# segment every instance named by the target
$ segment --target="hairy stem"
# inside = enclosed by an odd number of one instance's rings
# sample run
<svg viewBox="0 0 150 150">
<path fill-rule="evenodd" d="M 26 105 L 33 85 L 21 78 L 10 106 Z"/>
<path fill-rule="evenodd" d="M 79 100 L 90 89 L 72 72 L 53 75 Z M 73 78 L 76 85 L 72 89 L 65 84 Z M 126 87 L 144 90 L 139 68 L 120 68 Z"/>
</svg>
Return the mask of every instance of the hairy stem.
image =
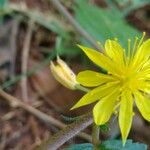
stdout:
<svg viewBox="0 0 150 150">
<path fill-rule="evenodd" d="M 77 84 L 76 87 L 76 89 L 87 93 L 88 91 L 89 93 L 90 89 L 86 88 L 79 84 Z"/>
<path fill-rule="evenodd" d="M 56 150 L 62 145 L 76 135 L 82 130 L 84 129 L 93 123 L 93 119 L 91 111 L 90 113 L 84 115 L 77 120 L 71 124 L 65 127 L 64 129 L 57 133 L 46 141 L 35 150 Z"/>
<path fill-rule="evenodd" d="M 99 150 L 98 145 L 100 144 L 99 135 L 99 130 L 100 132 L 99 126 L 98 126 L 94 123 L 93 122 L 92 135 L 92 142 L 94 146 L 94 150 Z"/>
</svg>

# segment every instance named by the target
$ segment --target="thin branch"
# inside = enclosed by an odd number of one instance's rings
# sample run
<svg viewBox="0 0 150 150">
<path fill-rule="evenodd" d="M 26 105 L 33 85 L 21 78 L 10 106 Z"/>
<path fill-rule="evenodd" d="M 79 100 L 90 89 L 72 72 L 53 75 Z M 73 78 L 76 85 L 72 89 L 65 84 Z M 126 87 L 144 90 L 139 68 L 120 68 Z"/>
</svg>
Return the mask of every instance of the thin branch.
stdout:
<svg viewBox="0 0 150 150">
<path fill-rule="evenodd" d="M 16 98 L 2 90 L 0 90 L 0 96 L 2 97 L 9 102 L 9 104 L 13 107 L 19 107 L 25 110 L 30 113 L 36 117 L 40 120 L 47 124 L 51 124 L 54 125 L 59 128 L 63 128 L 67 126 L 66 125 L 60 121 L 54 118 L 53 117 L 46 114 L 31 106 L 23 102 L 19 99 Z M 78 136 L 87 140 L 87 141 L 91 141 L 91 137 L 88 134 L 81 132 Z"/>
<path fill-rule="evenodd" d="M 41 150 L 45 149 L 52 150 L 56 150 L 58 148 L 73 137 L 79 133 L 80 135 L 81 133 L 81 135 L 86 137 L 85 133 L 82 132 L 80 132 L 91 124 L 93 123 L 93 119 L 91 111 L 90 113 L 88 113 L 82 116 L 78 117 L 78 119 L 76 121 L 69 125 L 64 128 L 64 129 L 57 133 L 46 141 L 44 141 L 38 148 L 37 146 L 37 150 Z M 75 87 L 78 88 L 76 89 L 86 92 L 90 91 L 89 90 L 89 89 L 82 87 L 84 86 L 79 85 Z M 88 141 L 92 142 L 90 137 L 90 140 Z"/>
<path fill-rule="evenodd" d="M 19 29 L 20 20 L 18 20 L 20 19 L 16 20 L 12 22 L 12 26 L 10 38 L 10 43 L 11 57 L 12 55 L 11 60 L 10 75 L 10 76 L 12 79 L 15 75 L 15 66 L 16 60 L 17 46 L 16 47 L 17 41 L 17 36 Z"/>
<path fill-rule="evenodd" d="M 97 49 L 101 51 L 102 51 L 98 45 L 97 46 L 96 40 L 83 29 L 77 21 L 76 23 L 76 21 L 70 14 L 66 9 L 59 1 L 60 0 L 49 0 L 60 13 L 65 17 L 76 30 L 77 32 L 78 30 L 78 33 L 82 36 L 93 46 Z"/>
<path fill-rule="evenodd" d="M 33 20 L 30 20 L 28 26 L 27 34 L 26 34 L 24 43 L 23 47 L 22 56 L 22 64 L 21 69 L 22 73 L 26 73 L 27 72 L 28 60 L 29 52 L 30 48 L 30 44 L 32 35 L 33 25 L 34 25 Z M 22 77 L 21 83 L 22 97 L 24 101 L 28 101 L 28 97 L 27 84 L 27 79 L 25 76 L 23 79 Z"/>
<path fill-rule="evenodd" d="M 42 149 L 48 150 L 46 149 L 51 150 L 56 150 L 62 145 L 70 139 L 79 133 L 81 133 L 81 131 L 93 123 L 93 119 L 92 114 L 91 112 L 87 114 L 82 116 L 82 117 L 66 127 L 64 129 L 57 133 L 46 141 L 36 149 L 39 150 L 44 150 Z"/>
<path fill-rule="evenodd" d="M 99 150 L 98 146 L 100 143 L 99 139 L 100 127 L 95 124 L 96 123 L 93 123 L 92 134 L 92 142 L 94 146 L 94 150 Z"/>
</svg>

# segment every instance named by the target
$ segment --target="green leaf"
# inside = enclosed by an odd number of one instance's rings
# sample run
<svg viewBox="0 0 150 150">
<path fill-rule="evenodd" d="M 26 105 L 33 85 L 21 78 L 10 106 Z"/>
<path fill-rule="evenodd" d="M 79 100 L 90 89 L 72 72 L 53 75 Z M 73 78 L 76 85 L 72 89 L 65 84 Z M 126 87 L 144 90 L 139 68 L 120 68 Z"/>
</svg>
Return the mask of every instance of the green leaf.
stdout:
<svg viewBox="0 0 150 150">
<path fill-rule="evenodd" d="M 61 36 L 57 36 L 56 41 L 55 48 L 57 55 L 62 56 L 62 55 L 69 56 L 69 58 L 71 58 L 81 54 L 82 53 L 81 51 L 76 45 L 73 41 L 72 38 L 62 38 Z"/>
<path fill-rule="evenodd" d="M 122 141 L 120 140 L 106 140 L 108 141 L 104 141 L 100 146 L 99 149 L 102 150 L 147 150 L 147 145 L 140 143 L 133 143 L 132 140 L 127 140 L 125 146 L 122 145 Z M 68 148 L 65 150 L 93 150 L 93 145 L 89 143 L 86 143 L 82 144 L 76 144 L 72 145 Z"/>
<path fill-rule="evenodd" d="M 83 144 L 75 144 L 66 149 L 67 150 L 93 150 L 93 145 L 89 143 L 85 143 Z"/>
<path fill-rule="evenodd" d="M 75 12 L 75 17 L 76 19 L 85 30 L 93 37 L 98 41 L 104 42 L 106 39 L 111 38 L 111 39 L 116 38 L 122 43 L 124 47 L 127 47 L 127 42 L 128 38 L 129 38 L 133 39 L 136 35 L 137 36 L 141 35 L 140 32 L 135 29 L 127 24 L 127 23 L 123 17 L 123 14 L 117 9 L 113 7 L 108 9 L 109 8 L 106 9 L 100 8 L 94 5 L 88 3 L 87 0 L 77 0 L 76 3 L 76 7 L 74 8 Z M 83 44 L 89 45 L 84 39 L 80 39 Z"/>
<path fill-rule="evenodd" d="M 0 0 L 0 8 L 4 7 L 8 2 L 8 0 Z"/>
<path fill-rule="evenodd" d="M 133 143 L 132 140 L 127 140 L 125 146 L 122 145 L 122 140 L 107 140 L 109 141 L 104 141 L 100 146 L 100 150 L 147 150 L 147 145 L 139 143 Z"/>
<path fill-rule="evenodd" d="M 100 125 L 100 130 L 103 132 L 108 132 L 109 131 L 109 127 L 107 123 L 103 125 Z"/>
</svg>

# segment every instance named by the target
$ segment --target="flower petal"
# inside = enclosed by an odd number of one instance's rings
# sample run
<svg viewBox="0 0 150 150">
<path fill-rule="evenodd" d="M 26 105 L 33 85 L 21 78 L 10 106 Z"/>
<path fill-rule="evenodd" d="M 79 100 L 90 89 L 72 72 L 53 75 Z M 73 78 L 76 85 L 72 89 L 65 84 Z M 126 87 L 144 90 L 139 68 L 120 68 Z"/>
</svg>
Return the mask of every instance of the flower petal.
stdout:
<svg viewBox="0 0 150 150">
<path fill-rule="evenodd" d="M 79 45 L 78 45 L 85 53 L 89 58 L 90 59 L 97 65 L 110 72 L 113 73 L 116 71 L 116 67 L 113 66 L 113 61 L 112 63 L 111 59 L 108 59 L 110 58 L 101 53 L 93 49 Z"/>
<path fill-rule="evenodd" d="M 118 90 L 118 86 L 117 84 L 119 83 L 117 83 L 111 82 L 113 83 L 105 84 L 94 89 L 89 92 L 82 97 L 71 109 L 72 110 L 79 107 L 90 104 L 102 98 L 103 97 L 107 96 L 109 94 L 115 89 L 117 88 Z"/>
<path fill-rule="evenodd" d="M 144 42 L 143 43 L 139 49 L 139 51 L 137 51 L 137 53 L 138 57 L 147 58 L 149 58 L 150 54 L 150 39 L 149 39 Z"/>
<path fill-rule="evenodd" d="M 133 113 L 133 100 L 132 93 L 129 91 L 124 91 L 121 96 L 120 110 L 119 113 L 119 124 L 122 136 L 123 144 L 125 144 L 127 138 L 130 130 L 131 128 Z"/>
<path fill-rule="evenodd" d="M 146 81 L 141 81 L 141 84 L 140 82 L 138 83 L 139 87 L 138 89 L 144 92 L 144 93 L 148 93 L 149 95 L 150 91 L 150 84 L 148 80 Z M 148 79 L 146 76 L 144 77 L 147 79 Z M 150 81 L 150 78 L 149 79 Z"/>
<path fill-rule="evenodd" d="M 77 79 L 78 82 L 84 86 L 86 86 L 91 87 L 100 85 L 104 83 L 106 83 L 110 81 L 113 81 L 114 79 L 112 76 L 100 73 L 94 71 L 86 70 L 87 71 L 83 71 L 78 74 L 76 79 Z"/>
<path fill-rule="evenodd" d="M 111 116 L 115 106 L 117 99 L 117 98 L 119 95 L 119 94 L 118 90 L 114 90 L 116 91 L 112 91 L 114 92 L 110 94 L 106 97 L 105 97 L 100 101 L 96 104 L 93 110 L 94 120 L 97 125 L 101 125 L 106 123 L 109 119 Z"/>
<path fill-rule="evenodd" d="M 105 49 L 106 53 L 115 63 L 119 65 L 118 67 L 120 67 L 120 68 L 124 66 L 124 61 L 125 51 L 118 42 L 117 42 L 113 40 L 106 40 L 105 45 Z"/>
<path fill-rule="evenodd" d="M 137 106 L 142 115 L 145 120 L 150 121 L 150 98 L 149 100 L 148 96 L 144 95 L 138 91 L 136 91 L 135 93 L 134 91 L 135 101 Z"/>
<path fill-rule="evenodd" d="M 150 55 L 150 39 L 147 40 L 138 48 L 133 60 L 132 65 L 133 68 L 134 66 L 134 70 L 138 70 L 141 69 L 148 59 L 149 59 Z"/>
</svg>

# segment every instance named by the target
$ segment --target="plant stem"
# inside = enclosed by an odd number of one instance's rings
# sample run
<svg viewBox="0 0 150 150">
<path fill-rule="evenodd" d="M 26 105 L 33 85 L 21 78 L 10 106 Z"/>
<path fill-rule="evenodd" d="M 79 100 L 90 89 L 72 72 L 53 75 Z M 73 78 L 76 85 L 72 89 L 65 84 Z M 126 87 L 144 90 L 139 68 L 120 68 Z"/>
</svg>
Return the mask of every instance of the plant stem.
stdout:
<svg viewBox="0 0 150 150">
<path fill-rule="evenodd" d="M 28 60 L 30 48 L 31 41 L 33 28 L 34 26 L 34 21 L 32 20 L 30 20 L 28 24 L 28 27 L 24 42 L 23 47 L 22 54 L 22 58 L 21 71 L 22 73 L 26 73 L 27 72 L 28 64 Z M 21 83 L 21 90 L 22 98 L 24 102 L 29 102 L 28 91 L 27 81 L 27 77 L 23 77 L 25 78 L 22 78 Z"/>
<path fill-rule="evenodd" d="M 93 119 L 91 111 L 90 113 L 88 113 L 84 115 L 77 120 L 71 124 L 67 126 L 62 130 L 57 133 L 53 136 L 48 139 L 48 140 L 43 143 L 38 147 L 37 148 L 36 150 L 56 150 L 62 145 L 70 139 L 76 135 L 80 133 L 80 131 L 84 129 L 89 126 L 89 125 L 93 123 Z"/>
<path fill-rule="evenodd" d="M 102 51 L 95 41 L 97 41 L 92 37 L 90 36 L 92 35 L 90 35 L 82 28 L 78 22 L 76 22 L 76 21 L 66 9 L 60 2 L 59 0 L 49 0 L 58 11 L 65 17 L 76 30 L 79 34 L 83 36 L 89 43 L 97 49 L 101 51 L 102 53 Z"/>
<path fill-rule="evenodd" d="M 87 93 L 88 91 L 89 93 L 90 89 L 86 88 L 79 84 L 78 84 L 74 87 L 76 87 L 76 89 Z"/>
<path fill-rule="evenodd" d="M 99 126 L 98 126 L 94 123 L 93 122 L 92 135 L 92 142 L 94 146 L 94 150 L 99 150 L 98 146 L 100 143 L 99 137 L 99 133 L 100 131 Z"/>
</svg>

